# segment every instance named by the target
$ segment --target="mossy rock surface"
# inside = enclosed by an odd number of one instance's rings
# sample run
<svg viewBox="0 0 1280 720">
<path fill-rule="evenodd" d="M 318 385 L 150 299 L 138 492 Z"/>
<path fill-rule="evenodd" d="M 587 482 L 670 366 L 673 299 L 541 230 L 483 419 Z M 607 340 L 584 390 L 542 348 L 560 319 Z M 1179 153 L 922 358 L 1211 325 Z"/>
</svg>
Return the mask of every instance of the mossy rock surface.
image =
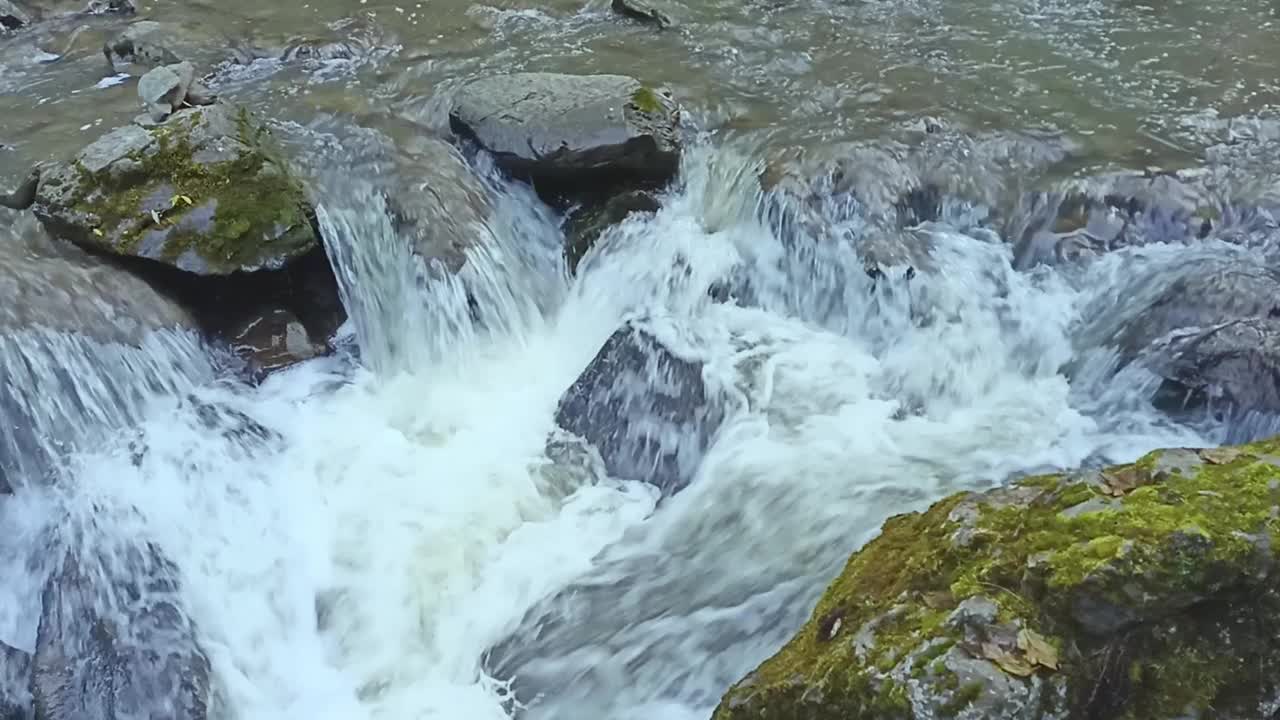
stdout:
<svg viewBox="0 0 1280 720">
<path fill-rule="evenodd" d="M 829 720 L 936 718 L 1130 720 L 1273 718 L 1280 709 L 1280 590 L 1273 553 L 1280 527 L 1280 438 L 1234 448 L 1158 450 L 1131 464 L 1099 471 L 1031 477 L 997 491 L 951 495 L 924 512 L 891 517 L 878 537 L 856 553 L 819 602 L 810 620 L 784 648 L 725 694 L 715 720 L 766 718 Z"/>
<path fill-rule="evenodd" d="M 42 178 L 35 207 L 36 215 L 52 234 L 90 249 L 156 260 L 199 275 L 222 275 L 234 272 L 279 268 L 319 246 L 303 189 L 279 157 L 268 147 L 266 130 L 245 111 L 221 103 L 182 111 L 156 126 L 130 125 L 114 130 L 84 149 L 72 162 L 60 165 Z"/>
</svg>

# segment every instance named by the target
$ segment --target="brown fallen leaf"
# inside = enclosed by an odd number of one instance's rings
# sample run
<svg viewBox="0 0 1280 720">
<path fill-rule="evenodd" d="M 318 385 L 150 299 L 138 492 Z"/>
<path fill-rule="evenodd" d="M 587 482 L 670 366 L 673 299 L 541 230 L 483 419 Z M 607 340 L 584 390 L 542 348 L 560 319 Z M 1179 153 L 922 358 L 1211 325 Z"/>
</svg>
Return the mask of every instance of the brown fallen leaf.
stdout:
<svg viewBox="0 0 1280 720">
<path fill-rule="evenodd" d="M 982 644 L 981 648 L 983 656 L 997 664 L 1004 672 L 1021 677 L 1028 677 L 1035 673 L 1035 667 L 1018 653 L 1012 652 L 994 643 L 987 642 Z"/>
<path fill-rule="evenodd" d="M 1027 661 L 1034 665 L 1040 665 L 1057 671 L 1059 664 L 1058 653 L 1055 647 L 1042 636 L 1035 632 L 1024 628 L 1019 631 L 1017 638 L 1018 648 L 1023 651 Z"/>
<path fill-rule="evenodd" d="M 1244 455 L 1243 451 L 1234 448 L 1224 447 L 1222 448 L 1213 448 L 1201 449 L 1198 453 L 1200 458 L 1211 464 L 1218 465 L 1230 464 Z"/>
<path fill-rule="evenodd" d="M 1131 465 L 1114 470 L 1102 472 L 1102 477 L 1105 483 L 1103 493 L 1113 497 L 1120 497 L 1137 488 L 1150 482 L 1149 476 L 1136 466 Z"/>
</svg>

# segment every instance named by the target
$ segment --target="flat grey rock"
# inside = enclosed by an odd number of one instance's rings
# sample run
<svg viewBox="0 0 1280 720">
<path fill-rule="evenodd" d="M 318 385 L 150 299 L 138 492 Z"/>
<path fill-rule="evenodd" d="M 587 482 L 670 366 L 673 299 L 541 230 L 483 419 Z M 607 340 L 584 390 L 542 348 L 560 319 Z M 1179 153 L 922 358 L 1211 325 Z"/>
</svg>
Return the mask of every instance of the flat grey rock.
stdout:
<svg viewBox="0 0 1280 720">
<path fill-rule="evenodd" d="M 629 182 L 642 181 L 665 182 L 674 176 L 679 164 L 678 110 L 673 100 L 633 78 L 619 75 L 570 75 L 550 73 L 523 73 L 486 77 L 467 84 L 456 95 L 449 119 L 455 133 L 472 139 L 492 154 L 503 169 L 519 177 L 554 185 L 589 186 L 605 181 Z"/>
</svg>

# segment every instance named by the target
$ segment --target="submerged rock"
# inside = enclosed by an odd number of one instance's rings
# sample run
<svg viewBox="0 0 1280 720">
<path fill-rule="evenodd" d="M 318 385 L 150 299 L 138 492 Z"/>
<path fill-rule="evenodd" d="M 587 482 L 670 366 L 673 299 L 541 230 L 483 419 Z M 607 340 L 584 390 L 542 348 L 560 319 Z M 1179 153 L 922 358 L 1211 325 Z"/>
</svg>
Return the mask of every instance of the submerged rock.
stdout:
<svg viewBox="0 0 1280 720">
<path fill-rule="evenodd" d="M 156 21 L 140 21 L 132 24 L 118 35 L 104 42 L 103 52 L 111 71 L 118 73 L 127 71 L 138 65 L 143 70 L 182 62 L 181 58 L 167 46 L 169 28 Z"/>
<path fill-rule="evenodd" d="M 0 206 L 14 210 L 25 210 L 34 204 L 37 190 L 43 167 L 38 165 L 28 175 L 26 179 L 13 191 L 9 193 L 0 193 Z"/>
<path fill-rule="evenodd" d="M 28 12 L 11 0 L 0 0 L 0 30 L 15 30 L 25 26 L 32 22 L 32 17 Z"/>
<path fill-rule="evenodd" d="M 103 44 L 102 51 L 112 73 L 127 73 L 140 76 L 154 68 L 190 61 L 197 64 L 218 62 L 222 43 L 201 34 L 200 28 L 175 23 L 150 20 L 141 20 L 132 23 L 117 34 L 107 39 Z"/>
<path fill-rule="evenodd" d="M 504 170 L 553 193 L 563 189 L 595 191 L 602 185 L 642 182 L 665 183 L 677 173 L 679 161 L 678 108 L 668 94 L 649 88 L 634 78 L 618 75 L 572 75 L 549 73 L 522 73 L 487 77 L 470 82 L 458 91 L 449 116 L 453 132 L 473 140 L 490 153 Z"/>
<path fill-rule="evenodd" d="M 667 495 L 676 493 L 691 481 L 725 413 L 721 401 L 707 387 L 699 363 L 676 356 L 647 331 L 631 323 L 613 334 L 580 376 L 561 398 L 556 413 L 556 425 L 588 441 L 600 454 L 611 477 L 650 483 Z"/>
<path fill-rule="evenodd" d="M 265 130 L 242 109 L 239 114 L 224 102 L 178 113 L 156 128 L 131 125 L 114 130 L 82 150 L 72 162 L 62 164 L 44 174 L 37 193 L 35 213 L 51 234 L 90 249 L 158 261 L 198 275 L 222 275 L 234 272 L 277 268 L 319 247 L 301 185 L 293 178 L 284 162 L 265 145 Z"/>
<path fill-rule="evenodd" d="M 33 720 L 34 710 L 30 691 L 31 673 L 31 655 L 0 642 L 0 720 Z"/>
<path fill-rule="evenodd" d="M 1124 247 L 1142 246 L 1154 243 L 1188 244 L 1207 238 L 1222 215 L 1222 202 L 1188 180 L 1166 173 L 1116 173 L 1068 182 L 1051 191 L 1031 193 L 1021 199 L 1006 229 L 1007 236 L 1015 239 L 1014 268 L 1026 269 L 1039 264 L 1055 264 L 1103 254 Z"/>
<path fill-rule="evenodd" d="M 571 272 L 575 271 L 579 262 L 607 229 L 620 223 L 632 214 L 638 212 L 653 213 L 660 209 L 660 203 L 652 192 L 641 190 L 633 190 L 620 193 L 603 201 L 579 208 L 568 217 L 566 232 L 566 256 Z"/>
<path fill-rule="evenodd" d="M 1201 258 L 1170 282 L 1157 276 L 1142 276 L 1133 280 L 1134 292 L 1127 297 L 1125 311 L 1098 317 L 1084 337 L 1086 344 L 1109 345 L 1119 348 L 1124 358 L 1128 359 L 1174 331 L 1190 328 L 1205 328 L 1241 319 L 1280 317 L 1280 270 L 1262 266 L 1247 259 L 1209 259 Z"/>
<path fill-rule="evenodd" d="M 1219 420 L 1250 413 L 1280 414 L 1280 319 L 1268 317 L 1237 320 L 1201 329 L 1197 328 L 1176 332 L 1156 342 L 1146 354 L 1146 365 L 1166 380 L 1155 400 L 1157 406 L 1175 415 L 1196 411 L 1210 410 Z"/>
<path fill-rule="evenodd" d="M 177 602 L 176 569 L 153 547 L 130 546 L 120 558 L 94 552 L 91 561 L 68 553 L 61 568 L 49 579 L 42 596 L 43 609 L 38 630 L 32 688 L 37 720 L 164 718 L 175 720 L 203 720 L 207 715 L 210 693 L 208 660 L 196 640 L 195 627 Z"/>
<path fill-rule="evenodd" d="M 637 0 L 612 0 L 611 9 L 615 14 L 645 23 L 654 25 L 660 29 L 668 28 L 673 24 L 669 16 L 657 9 Z"/>
<path fill-rule="evenodd" d="M 1280 442 L 1274 440 L 1232 448 L 1157 451 L 1132 464 L 1089 473 L 1033 477 L 984 494 L 954 494 L 924 512 L 896 516 L 886 522 L 880 536 L 855 553 L 794 639 L 726 694 L 714 715 L 717 720 L 764 717 L 857 720 L 960 718 L 991 720 L 1140 717 L 1158 720 L 1193 717 L 1241 720 L 1273 716 L 1280 703 L 1280 649 L 1263 629 L 1280 620 L 1280 584 L 1275 573 L 1274 540 L 1280 531 Z"/>
</svg>

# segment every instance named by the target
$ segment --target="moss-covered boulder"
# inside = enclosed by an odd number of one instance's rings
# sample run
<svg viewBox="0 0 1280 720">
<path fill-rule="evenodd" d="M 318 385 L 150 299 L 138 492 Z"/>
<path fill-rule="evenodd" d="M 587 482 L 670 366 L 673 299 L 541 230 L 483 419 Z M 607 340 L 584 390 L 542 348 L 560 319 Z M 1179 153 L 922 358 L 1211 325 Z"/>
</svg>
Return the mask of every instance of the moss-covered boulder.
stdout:
<svg viewBox="0 0 1280 720">
<path fill-rule="evenodd" d="M 789 644 L 726 694 L 715 714 L 717 720 L 772 718 L 826 720 L 952 718 L 995 720 L 1212 718 L 1219 720 L 1273 718 L 1280 709 L 1280 586 L 1273 549 L 1280 526 L 1280 438 L 1234 448 L 1162 450 L 1129 464 L 1100 471 L 1033 477 L 991 492 L 954 494 L 924 512 L 891 517 L 879 537 L 855 554 L 819 602 L 810 620 Z"/>
<path fill-rule="evenodd" d="M 46 172 L 41 180 L 34 210 L 50 233 L 90 249 L 158 261 L 198 275 L 223 275 L 235 272 L 279 268 L 319 246 L 302 186 L 266 144 L 266 130 L 245 111 L 219 103 L 178 112 L 161 124 L 133 124 L 112 131 L 81 151 L 74 160 Z"/>
</svg>

